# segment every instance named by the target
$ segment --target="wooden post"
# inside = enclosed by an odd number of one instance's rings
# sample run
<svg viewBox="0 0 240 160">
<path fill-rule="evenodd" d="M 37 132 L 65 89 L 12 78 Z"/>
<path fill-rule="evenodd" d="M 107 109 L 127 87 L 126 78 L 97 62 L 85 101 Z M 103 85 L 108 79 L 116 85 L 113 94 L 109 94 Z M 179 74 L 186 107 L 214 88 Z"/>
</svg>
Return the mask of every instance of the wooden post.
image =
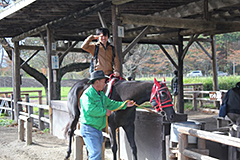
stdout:
<svg viewBox="0 0 240 160">
<path fill-rule="evenodd" d="M 236 147 L 230 146 L 228 148 L 228 160 L 233 160 L 237 159 L 237 151 Z M 231 137 L 235 137 L 236 136 L 235 133 L 234 129 L 231 127 L 229 132 Z"/>
<path fill-rule="evenodd" d="M 75 137 L 74 142 L 74 160 L 83 160 L 83 141 L 82 137 L 81 137 L 78 135 L 73 136 Z"/>
<path fill-rule="evenodd" d="M 185 156 L 184 156 L 183 152 L 188 146 L 188 136 L 186 134 L 180 133 L 179 134 L 179 151 L 178 160 L 187 160 L 189 159 Z"/>
<path fill-rule="evenodd" d="M 28 145 L 32 144 L 32 121 L 28 116 L 28 119 L 26 121 L 26 144 Z"/>
<path fill-rule="evenodd" d="M 216 49 L 215 36 L 213 35 L 211 35 L 211 38 L 212 42 L 211 40 L 212 54 L 212 62 L 213 78 L 213 91 L 219 91 L 218 81 L 217 70 L 217 62 Z M 214 101 L 215 106 L 219 109 L 220 108 L 220 104 L 219 101 Z"/>
<path fill-rule="evenodd" d="M 176 158 L 172 155 L 174 154 L 171 152 L 170 146 L 171 144 L 170 139 L 170 135 L 166 135 L 165 137 L 165 141 L 166 155 L 166 160 L 173 160 Z"/>
<path fill-rule="evenodd" d="M 51 55 L 52 51 L 52 38 L 50 29 L 47 26 L 47 47 L 48 63 L 48 96 L 47 100 L 49 107 L 49 112 L 50 128 L 50 134 L 52 134 L 52 109 L 50 105 L 51 105 L 52 96 L 53 92 L 52 89 L 53 81 L 52 74 L 53 76 L 52 69 Z"/>
<path fill-rule="evenodd" d="M 20 119 L 18 119 L 18 140 L 23 141 L 24 139 L 24 121 Z"/>
<path fill-rule="evenodd" d="M 106 137 L 103 137 L 102 151 L 102 160 L 105 160 L 105 147 Z"/>
<path fill-rule="evenodd" d="M 25 94 L 24 97 L 25 95 L 25 102 L 29 102 L 29 94 Z M 25 104 L 26 113 L 28 113 L 28 108 Z"/>
<path fill-rule="evenodd" d="M 193 102 L 192 103 L 195 111 L 197 111 L 197 102 L 196 97 L 197 99 L 197 93 L 193 93 Z"/>
<path fill-rule="evenodd" d="M 178 36 L 179 41 L 178 50 L 178 92 L 179 90 L 178 99 L 179 104 L 178 106 L 179 108 L 178 109 L 179 113 L 184 113 L 184 102 L 183 87 L 183 61 L 182 57 L 183 53 L 183 36 L 178 35 L 180 36 Z"/>
<path fill-rule="evenodd" d="M 122 49 L 122 38 L 120 37 L 118 37 L 118 27 L 120 23 L 119 18 L 118 20 L 119 14 L 118 6 L 114 5 L 112 5 L 112 27 L 113 37 L 113 41 L 115 48 L 115 52 L 116 50 L 120 63 L 120 71 L 119 71 L 122 76 L 122 64 L 123 60 Z"/>
<path fill-rule="evenodd" d="M 13 82 L 13 88 L 14 102 L 14 106 L 17 106 L 17 101 L 19 101 L 21 99 L 20 94 L 20 57 L 19 42 L 17 41 L 15 42 L 14 43 L 14 52 L 12 52 L 13 56 L 12 54 L 13 59 L 12 64 L 13 62 L 13 78 L 12 76 Z M 19 112 L 19 108 L 17 107 L 15 107 L 15 120 L 19 119 L 18 118 Z"/>
<path fill-rule="evenodd" d="M 38 91 L 38 94 L 39 104 L 42 104 L 42 91 Z"/>
<path fill-rule="evenodd" d="M 39 120 L 38 118 L 39 124 L 39 129 L 41 130 L 45 129 L 44 123 L 45 122 L 41 121 L 41 117 L 44 117 L 44 109 L 40 108 L 39 109 Z"/>
<path fill-rule="evenodd" d="M 28 116 L 31 120 L 31 122 L 33 118 L 31 118 L 31 114 L 33 114 L 33 107 L 30 105 L 26 106 L 28 107 Z"/>
<path fill-rule="evenodd" d="M 15 113 L 13 107 L 14 109 L 13 105 L 14 106 L 13 98 L 13 94 L 11 94 L 11 119 L 14 120 L 14 117 Z"/>
</svg>

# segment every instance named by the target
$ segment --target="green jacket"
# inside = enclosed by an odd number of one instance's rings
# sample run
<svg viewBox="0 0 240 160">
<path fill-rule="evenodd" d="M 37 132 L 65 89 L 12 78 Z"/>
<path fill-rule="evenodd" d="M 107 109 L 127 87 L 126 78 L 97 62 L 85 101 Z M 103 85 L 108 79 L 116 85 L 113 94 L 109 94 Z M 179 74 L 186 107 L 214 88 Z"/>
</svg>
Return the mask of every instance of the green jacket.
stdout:
<svg viewBox="0 0 240 160">
<path fill-rule="evenodd" d="M 100 93 L 99 95 L 92 85 L 90 85 L 83 93 L 80 99 L 81 107 L 81 113 L 80 120 L 81 118 L 81 123 L 84 124 L 91 126 L 101 131 L 102 129 L 106 127 L 106 109 L 112 110 L 126 109 L 127 105 L 125 100 L 125 102 L 120 102 L 109 99 L 104 93 L 103 91 L 98 92 Z"/>
</svg>

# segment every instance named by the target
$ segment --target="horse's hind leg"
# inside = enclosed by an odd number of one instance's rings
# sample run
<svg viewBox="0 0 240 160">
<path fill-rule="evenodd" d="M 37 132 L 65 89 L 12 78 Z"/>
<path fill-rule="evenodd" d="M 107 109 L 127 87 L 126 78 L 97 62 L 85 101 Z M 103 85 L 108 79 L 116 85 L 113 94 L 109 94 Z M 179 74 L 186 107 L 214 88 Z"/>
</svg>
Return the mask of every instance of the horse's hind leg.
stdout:
<svg viewBox="0 0 240 160">
<path fill-rule="evenodd" d="M 134 124 L 129 125 L 123 126 L 123 130 L 124 129 L 129 143 L 132 150 L 132 155 L 133 155 L 132 159 L 135 160 L 137 160 L 137 149 L 134 136 L 135 127 Z"/>
<path fill-rule="evenodd" d="M 108 128 L 110 136 L 111 150 L 112 148 L 113 156 L 113 160 L 117 160 L 117 149 L 116 134 L 116 126 L 113 119 L 112 115 L 111 115 L 108 120 L 109 124 Z"/>
</svg>

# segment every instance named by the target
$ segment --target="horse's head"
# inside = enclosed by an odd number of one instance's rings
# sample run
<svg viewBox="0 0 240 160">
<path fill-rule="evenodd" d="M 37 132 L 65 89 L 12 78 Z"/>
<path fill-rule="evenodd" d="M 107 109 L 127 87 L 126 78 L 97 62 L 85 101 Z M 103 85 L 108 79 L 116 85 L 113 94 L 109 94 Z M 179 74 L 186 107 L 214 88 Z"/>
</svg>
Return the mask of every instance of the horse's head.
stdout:
<svg viewBox="0 0 240 160">
<path fill-rule="evenodd" d="M 153 107 L 154 107 L 157 112 L 160 112 L 160 110 L 162 114 L 167 117 L 167 120 L 171 122 L 174 121 L 175 117 L 175 112 L 173 108 L 172 99 L 169 91 L 165 83 L 161 82 L 158 82 L 154 77 L 154 84 L 152 90 L 150 102 L 152 106 Z"/>
</svg>

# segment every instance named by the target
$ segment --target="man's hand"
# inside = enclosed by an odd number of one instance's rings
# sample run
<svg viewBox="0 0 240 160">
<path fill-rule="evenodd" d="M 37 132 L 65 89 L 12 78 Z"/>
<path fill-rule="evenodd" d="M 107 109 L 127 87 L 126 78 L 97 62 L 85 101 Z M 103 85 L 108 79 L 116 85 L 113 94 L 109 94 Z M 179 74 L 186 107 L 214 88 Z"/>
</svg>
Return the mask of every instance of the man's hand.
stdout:
<svg viewBox="0 0 240 160">
<path fill-rule="evenodd" d="M 135 105 L 137 103 L 132 100 L 127 102 L 127 107 L 131 107 Z"/>
<path fill-rule="evenodd" d="M 111 112 L 111 111 L 107 109 L 106 116 L 110 116 Z"/>
<path fill-rule="evenodd" d="M 114 72 L 114 76 L 116 77 L 119 77 L 120 75 L 120 73 L 118 72 Z"/>
<path fill-rule="evenodd" d="M 90 35 L 89 38 L 91 38 L 93 40 L 98 40 L 99 36 L 100 35 Z"/>
</svg>

